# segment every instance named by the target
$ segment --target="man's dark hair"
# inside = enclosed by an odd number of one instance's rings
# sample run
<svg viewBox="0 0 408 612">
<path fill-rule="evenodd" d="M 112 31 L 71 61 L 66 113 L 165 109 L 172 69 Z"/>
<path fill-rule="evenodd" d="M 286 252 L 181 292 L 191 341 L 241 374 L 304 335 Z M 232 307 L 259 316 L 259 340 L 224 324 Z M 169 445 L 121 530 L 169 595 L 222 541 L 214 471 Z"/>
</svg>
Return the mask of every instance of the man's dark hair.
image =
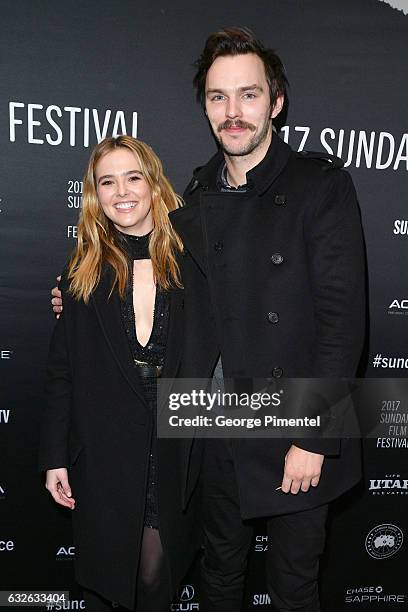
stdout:
<svg viewBox="0 0 408 612">
<path fill-rule="evenodd" d="M 269 86 L 271 106 L 274 106 L 279 95 L 283 94 L 286 101 L 288 82 L 282 62 L 274 50 L 265 47 L 248 28 L 234 27 L 229 27 L 211 34 L 208 38 L 202 53 L 194 65 L 198 69 L 192 83 L 196 89 L 197 99 L 205 109 L 205 84 L 208 71 L 212 64 L 218 57 L 254 53 L 263 61 L 267 80 Z"/>
</svg>

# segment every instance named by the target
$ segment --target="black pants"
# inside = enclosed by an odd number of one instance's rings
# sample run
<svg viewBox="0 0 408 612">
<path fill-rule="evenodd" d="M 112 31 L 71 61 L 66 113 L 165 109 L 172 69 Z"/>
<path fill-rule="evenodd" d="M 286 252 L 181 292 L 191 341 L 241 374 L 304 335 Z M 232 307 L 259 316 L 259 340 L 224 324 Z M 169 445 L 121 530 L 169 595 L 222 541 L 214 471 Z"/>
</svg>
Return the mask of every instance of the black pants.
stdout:
<svg viewBox="0 0 408 612">
<path fill-rule="evenodd" d="M 239 612 L 241 608 L 248 554 L 253 534 L 253 523 L 241 520 L 237 486 L 230 442 L 226 440 L 207 440 L 203 473 L 203 520 L 205 552 L 202 559 L 201 576 L 202 604 L 199 609 L 204 612 Z M 317 577 L 318 579 L 319 558 L 323 551 L 325 539 L 325 524 L 327 516 L 327 504 L 307 511 L 273 517 L 267 519 L 268 547 L 266 562 L 266 575 L 268 592 L 275 610 L 281 612 L 293 611 L 302 612 L 320 612 Z"/>
</svg>

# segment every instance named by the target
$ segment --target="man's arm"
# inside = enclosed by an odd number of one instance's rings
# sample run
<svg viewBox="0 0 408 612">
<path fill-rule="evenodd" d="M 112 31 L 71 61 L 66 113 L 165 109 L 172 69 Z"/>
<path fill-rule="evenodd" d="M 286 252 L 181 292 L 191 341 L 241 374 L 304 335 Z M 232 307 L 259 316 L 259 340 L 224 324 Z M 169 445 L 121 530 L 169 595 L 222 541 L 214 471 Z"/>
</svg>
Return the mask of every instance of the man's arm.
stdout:
<svg viewBox="0 0 408 612">
<path fill-rule="evenodd" d="M 363 347 L 365 332 L 365 293 L 366 279 L 364 243 L 360 216 L 355 189 L 350 175 L 346 171 L 336 169 L 323 172 L 327 179 L 322 188 L 323 193 L 317 197 L 319 203 L 314 211 L 309 210 L 305 217 L 304 231 L 308 256 L 308 263 L 314 306 L 314 313 L 316 329 L 316 339 L 312 371 L 312 377 L 329 378 L 353 377 L 356 373 Z"/>
<path fill-rule="evenodd" d="M 57 319 L 59 318 L 61 313 L 63 309 L 62 300 L 62 294 L 59 288 L 58 284 L 61 280 L 61 276 L 57 276 L 57 286 L 54 287 L 51 291 L 52 298 L 51 301 L 52 309 L 55 314 Z"/>
<path fill-rule="evenodd" d="M 318 206 L 306 212 L 304 230 L 307 243 L 309 269 L 313 295 L 316 329 L 316 341 L 312 372 L 312 376 L 317 378 L 332 377 L 337 378 L 354 376 L 359 362 L 363 346 L 365 330 L 365 256 L 361 222 L 355 190 L 350 175 L 342 170 L 328 170 L 323 175 L 326 180 L 323 184 Z M 325 455 L 337 455 L 340 451 L 340 440 L 332 438 L 322 439 L 295 439 L 285 458 L 284 476 L 282 482 L 282 492 L 296 493 L 300 490 L 306 492 L 310 487 L 318 484 Z"/>
</svg>

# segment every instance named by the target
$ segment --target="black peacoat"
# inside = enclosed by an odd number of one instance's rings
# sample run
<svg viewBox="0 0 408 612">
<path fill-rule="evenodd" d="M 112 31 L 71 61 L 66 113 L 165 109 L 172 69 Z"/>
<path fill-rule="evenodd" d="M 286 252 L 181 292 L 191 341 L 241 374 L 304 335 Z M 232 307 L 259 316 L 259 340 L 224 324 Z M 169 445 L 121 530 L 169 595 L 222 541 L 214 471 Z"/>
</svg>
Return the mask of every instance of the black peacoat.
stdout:
<svg viewBox="0 0 408 612">
<path fill-rule="evenodd" d="M 112 269 L 107 266 L 103 271 L 100 283 L 92 295 L 88 305 L 74 300 L 67 291 L 66 279 L 62 279 L 64 310 L 55 327 L 50 346 L 47 376 L 47 403 L 44 411 L 40 450 L 40 466 L 42 470 L 68 466 L 70 483 L 77 507 L 72 511 L 74 543 L 76 547 L 75 572 L 78 583 L 128 608 L 134 607 L 138 560 L 142 534 L 149 452 L 152 433 L 152 416 L 145 401 L 122 323 L 119 297 L 115 290 L 109 299 L 113 278 Z M 192 495 L 183 509 L 181 500 L 185 498 L 185 485 L 188 464 L 184 441 L 159 439 L 158 444 L 158 493 L 160 532 L 168 564 L 173 592 L 188 569 L 196 550 L 196 496 Z M 173 377 L 179 366 L 182 333 L 182 290 L 171 291 L 169 334 L 163 375 Z"/>
<path fill-rule="evenodd" d="M 220 192 L 216 185 L 217 174 L 224 159 L 220 151 L 203 167 L 197 170 L 184 195 L 187 206 L 170 213 L 171 222 L 183 240 L 185 251 L 182 261 L 182 274 L 185 290 L 185 329 L 181 377 L 209 377 L 220 352 L 225 377 L 349 377 L 355 375 L 363 346 L 365 327 L 365 260 L 360 216 L 355 191 L 349 174 L 341 169 L 342 161 L 323 154 L 296 154 L 275 134 L 266 156 L 247 176 L 247 192 Z M 355 484 L 361 477 L 360 446 L 357 440 L 238 439 L 232 442 L 243 518 L 295 512 L 328 502 Z M 326 455 L 319 486 L 299 495 L 285 494 L 276 489 L 282 478 L 285 454 L 292 443 L 306 449 Z"/>
</svg>

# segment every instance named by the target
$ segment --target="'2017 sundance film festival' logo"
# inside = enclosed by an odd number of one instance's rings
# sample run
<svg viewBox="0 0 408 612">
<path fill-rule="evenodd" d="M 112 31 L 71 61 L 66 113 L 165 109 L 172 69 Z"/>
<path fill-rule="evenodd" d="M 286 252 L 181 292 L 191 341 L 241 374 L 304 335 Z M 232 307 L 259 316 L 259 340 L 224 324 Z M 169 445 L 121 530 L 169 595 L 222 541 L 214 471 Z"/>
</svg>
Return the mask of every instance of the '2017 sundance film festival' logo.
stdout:
<svg viewBox="0 0 408 612">
<path fill-rule="evenodd" d="M 70 600 L 59 601 L 55 603 L 51 601 L 45 606 L 45 610 L 49 612 L 58 612 L 61 610 L 86 610 L 85 599 L 68 599 Z M 115 604 L 111 607 L 115 608 Z"/>
<path fill-rule="evenodd" d="M 266 606 L 270 607 L 271 601 L 270 597 L 268 593 L 257 593 L 253 595 L 252 601 L 252 605 L 255 606 Z"/>
<path fill-rule="evenodd" d="M 394 220 L 393 233 L 394 235 L 407 236 L 408 236 L 408 220 L 404 219 L 396 219 Z"/>
<path fill-rule="evenodd" d="M 374 559 L 383 559 L 388 558 L 396 554 L 401 549 L 403 542 L 403 532 L 398 526 L 391 524 L 382 524 L 373 528 L 368 534 L 365 541 L 366 552 Z"/>
<path fill-rule="evenodd" d="M 58 146 L 68 140 L 71 147 L 80 146 L 87 148 L 94 141 L 99 142 L 108 136 L 117 136 L 121 134 L 130 134 L 137 139 L 138 123 L 138 113 L 134 111 L 129 112 L 124 110 L 88 108 L 69 106 L 61 107 L 53 104 L 46 106 L 42 104 L 13 101 L 9 101 L 9 140 L 14 143 L 19 140 L 25 140 L 29 144 Z"/>
<path fill-rule="evenodd" d="M 376 448 L 408 448 L 408 407 L 405 400 L 395 399 L 390 400 L 380 400 L 381 404 L 378 427 L 376 429 L 377 441 Z M 387 360 L 387 364 L 392 359 L 395 361 L 395 358 L 383 358 L 379 354 L 375 359 L 380 359 Z"/>
</svg>

